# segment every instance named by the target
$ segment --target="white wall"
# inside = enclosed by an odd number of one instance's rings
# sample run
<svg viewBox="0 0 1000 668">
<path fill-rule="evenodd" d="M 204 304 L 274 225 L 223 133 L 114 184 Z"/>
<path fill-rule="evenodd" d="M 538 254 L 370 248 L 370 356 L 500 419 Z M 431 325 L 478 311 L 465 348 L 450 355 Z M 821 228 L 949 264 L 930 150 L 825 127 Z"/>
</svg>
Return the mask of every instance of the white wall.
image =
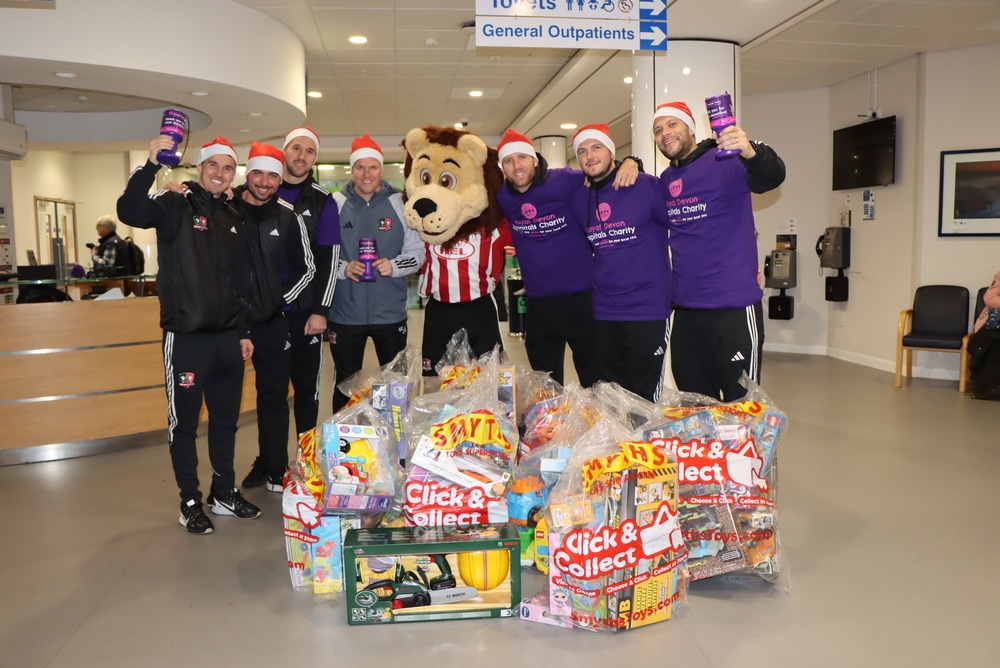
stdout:
<svg viewBox="0 0 1000 668">
<path fill-rule="evenodd" d="M 890 371 L 894 369 L 896 330 L 899 311 L 911 304 L 914 286 L 916 223 L 916 193 L 919 185 L 922 114 L 918 98 L 921 58 L 913 57 L 881 69 L 875 74 L 857 77 L 830 88 L 830 111 L 831 127 L 826 140 L 832 143 L 832 130 L 859 123 L 872 105 L 882 109 L 880 117 L 897 116 L 896 181 L 894 185 L 870 189 L 875 197 L 876 215 L 874 220 L 863 221 L 862 189 L 835 192 L 827 190 L 831 225 L 839 219 L 840 212 L 848 208 L 852 214 L 851 265 L 847 272 L 850 293 L 848 302 L 832 305 L 828 342 L 830 355 Z M 957 379 L 958 356 L 952 355 L 955 374 Z M 847 196 L 852 197 L 849 206 L 845 200 Z"/>
<path fill-rule="evenodd" d="M 116 203 L 124 188 L 126 173 L 126 154 L 118 152 L 93 154 L 81 153 L 73 154 L 74 174 L 74 186 L 76 194 L 80 249 L 82 258 L 89 260 L 89 253 L 83 244 L 87 242 L 96 242 L 98 237 L 95 228 L 97 219 L 104 214 L 111 215 L 117 222 Z M 116 232 L 123 238 L 133 235 L 133 228 L 120 223 Z M 86 266 L 90 262 L 80 262 Z"/>
<path fill-rule="evenodd" d="M 797 237 L 798 285 L 785 293 L 794 299 L 794 317 L 790 320 L 765 320 L 765 346 L 768 350 L 825 354 L 828 340 L 827 324 L 829 315 L 828 303 L 824 298 L 824 282 L 818 271 L 818 261 L 813 251 L 815 240 L 831 222 L 826 200 L 829 191 L 831 154 L 829 130 L 828 90 L 824 88 L 746 97 L 743 101 L 740 124 L 751 138 L 771 145 L 786 164 L 786 180 L 778 189 L 762 195 L 755 195 L 753 199 L 761 267 L 765 255 L 774 248 L 779 225 L 794 221 Z M 764 301 L 766 310 L 768 297 L 779 294 L 778 290 L 767 290 Z"/>
<path fill-rule="evenodd" d="M 940 52 L 927 57 L 924 89 L 918 98 L 924 113 L 924 144 L 918 158 L 925 168 L 917 199 L 918 248 L 916 257 L 920 283 L 959 283 L 973 290 L 989 283 L 992 276 L 1000 267 L 1000 237 L 961 238 L 937 237 L 939 200 L 940 156 L 941 151 L 1000 147 L 1000 131 L 996 122 L 1000 119 L 1000 90 L 996 85 L 996 63 L 1000 61 L 1000 43 L 987 46 Z"/>
<path fill-rule="evenodd" d="M 970 301 L 1000 267 L 1000 237 L 958 238 L 937 236 L 941 150 L 1000 147 L 1000 134 L 994 121 L 1000 117 L 1000 90 L 988 84 L 995 63 L 1000 61 L 1000 44 L 931 53 L 913 57 L 824 89 L 744 97 L 741 124 L 750 136 L 774 145 L 788 166 L 788 178 L 777 192 L 754 198 L 761 255 L 773 247 L 776 224 L 794 217 L 799 231 L 799 287 L 787 292 L 795 298 L 795 318 L 789 322 L 767 320 L 765 346 L 771 349 L 823 353 L 891 372 L 894 368 L 896 327 L 900 310 L 910 307 L 914 291 L 919 285 L 941 283 L 964 285 L 970 289 Z M 860 122 L 871 106 L 881 108 L 880 116 L 898 116 L 896 184 L 873 189 L 877 213 L 873 221 L 863 221 L 862 191 L 830 191 L 832 130 Z M 849 301 L 842 303 L 826 302 L 813 245 L 823 228 L 838 224 L 843 210 L 852 212 L 852 248 Z M 917 351 L 914 355 L 914 373 L 919 376 L 958 379 L 958 355 Z M 851 204 L 845 203 L 844 194 L 851 194 Z"/>
<path fill-rule="evenodd" d="M 52 151 L 35 151 L 29 150 L 25 158 L 11 163 L 11 178 L 13 193 L 12 209 L 14 222 L 18 264 L 27 264 L 27 250 L 31 249 L 38 253 L 38 245 L 35 224 L 35 210 L 34 197 L 39 197 L 75 201 L 74 172 L 72 154 Z M 78 217 L 77 226 L 77 234 L 87 232 Z"/>
</svg>

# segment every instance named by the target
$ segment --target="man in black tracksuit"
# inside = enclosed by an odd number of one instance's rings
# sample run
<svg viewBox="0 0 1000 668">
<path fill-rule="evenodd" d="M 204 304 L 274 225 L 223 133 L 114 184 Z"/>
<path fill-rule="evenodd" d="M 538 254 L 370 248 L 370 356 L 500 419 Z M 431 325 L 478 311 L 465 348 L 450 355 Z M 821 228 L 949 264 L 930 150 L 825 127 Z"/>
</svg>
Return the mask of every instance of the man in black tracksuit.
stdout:
<svg viewBox="0 0 1000 668">
<path fill-rule="evenodd" d="M 281 149 L 254 141 L 246 167 L 246 183 L 235 190 L 234 202 L 242 214 L 246 225 L 243 248 L 238 260 L 237 272 L 238 288 L 248 304 L 248 322 L 254 350 L 253 362 L 256 374 L 258 434 L 259 453 L 255 465 L 243 482 L 244 486 L 266 485 L 269 491 L 280 492 L 288 460 L 290 353 L 289 329 L 284 310 L 286 306 L 295 302 L 314 276 L 315 268 L 307 230 L 302 219 L 287 202 L 276 197 L 282 178 L 284 156 Z M 267 479 L 259 481 L 253 479 L 254 470 L 266 470 Z"/>
<path fill-rule="evenodd" d="M 292 204 L 306 225 L 316 266 L 316 274 L 312 282 L 293 304 L 286 308 L 291 344 L 291 380 L 294 393 L 293 410 L 297 434 L 313 429 L 317 423 L 323 355 L 323 333 L 327 327 L 327 317 L 337 283 L 335 275 L 340 253 L 340 230 L 338 208 L 331 200 L 330 192 L 319 185 L 313 176 L 313 168 L 318 157 L 319 137 L 308 126 L 290 130 L 284 141 L 284 179 L 277 196 Z M 253 479 L 263 479 L 262 472 Z"/>
<path fill-rule="evenodd" d="M 148 162 L 133 172 L 117 205 L 119 219 L 137 228 L 156 228 L 159 272 L 157 277 L 168 405 L 168 438 L 171 460 L 181 499 L 180 523 L 192 534 L 211 534 L 214 527 L 202 508 L 197 469 L 196 433 L 203 399 L 209 413 L 208 448 L 213 474 L 208 503 L 214 514 L 249 519 L 259 517 L 260 509 L 245 500 L 235 485 L 234 451 L 244 372 L 244 362 L 253 352 L 252 342 L 240 334 L 245 303 L 236 290 L 234 267 L 244 234 L 243 217 L 227 202 L 226 193 L 236 172 L 237 154 L 223 137 L 203 146 L 197 168 L 200 181 L 184 183 L 184 193 L 163 191 L 150 198 L 149 193 L 160 167 L 156 157 L 161 149 L 173 149 L 173 139 L 163 134 L 151 142 Z"/>
</svg>

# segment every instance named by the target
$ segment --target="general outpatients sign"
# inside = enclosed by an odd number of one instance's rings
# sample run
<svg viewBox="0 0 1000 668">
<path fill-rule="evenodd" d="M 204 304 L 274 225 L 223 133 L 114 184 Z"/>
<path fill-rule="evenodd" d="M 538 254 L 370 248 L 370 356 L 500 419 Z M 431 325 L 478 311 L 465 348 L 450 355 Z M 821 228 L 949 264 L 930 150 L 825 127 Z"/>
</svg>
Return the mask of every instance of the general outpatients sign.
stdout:
<svg viewBox="0 0 1000 668">
<path fill-rule="evenodd" d="M 598 49 L 667 51 L 667 0 L 476 0 L 476 46 L 511 47 L 586 48 Z"/>
</svg>

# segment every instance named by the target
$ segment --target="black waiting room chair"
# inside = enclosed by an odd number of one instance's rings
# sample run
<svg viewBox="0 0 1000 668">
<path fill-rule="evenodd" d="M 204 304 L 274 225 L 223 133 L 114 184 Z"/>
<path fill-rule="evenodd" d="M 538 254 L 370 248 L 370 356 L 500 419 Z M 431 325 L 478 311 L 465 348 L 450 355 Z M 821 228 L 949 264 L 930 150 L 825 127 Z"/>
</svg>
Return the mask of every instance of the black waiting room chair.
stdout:
<svg viewBox="0 0 1000 668">
<path fill-rule="evenodd" d="M 969 290 L 963 286 L 943 285 L 919 286 L 915 293 L 912 308 L 901 311 L 898 324 L 895 376 L 895 387 L 901 387 L 904 352 L 906 365 L 906 377 L 912 377 L 912 350 L 922 350 L 940 352 L 954 352 L 960 354 L 959 391 L 964 393 L 967 381 L 967 364 L 966 337 L 969 332 Z"/>
</svg>

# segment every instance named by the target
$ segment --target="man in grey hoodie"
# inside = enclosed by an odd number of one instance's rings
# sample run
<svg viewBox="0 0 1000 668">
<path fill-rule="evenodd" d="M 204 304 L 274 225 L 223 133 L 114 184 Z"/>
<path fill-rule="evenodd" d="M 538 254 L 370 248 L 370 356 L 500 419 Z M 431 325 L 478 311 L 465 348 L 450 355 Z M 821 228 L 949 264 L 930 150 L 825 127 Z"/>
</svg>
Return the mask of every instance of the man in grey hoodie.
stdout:
<svg viewBox="0 0 1000 668">
<path fill-rule="evenodd" d="M 338 205 L 341 234 L 341 249 L 337 271 L 338 282 L 329 316 L 329 339 L 335 366 L 334 413 L 346 405 L 348 397 L 336 389 L 339 384 L 362 368 L 365 349 L 369 336 L 373 341 L 380 366 L 389 363 L 407 344 L 407 277 L 418 272 L 425 259 L 424 244 L 415 231 L 403 224 L 403 204 L 400 191 L 383 180 L 383 153 L 377 143 L 367 135 L 353 140 L 350 160 L 353 181 L 333 196 Z M 359 256 L 359 242 L 363 239 L 374 239 L 377 253 L 369 272 Z"/>
</svg>

